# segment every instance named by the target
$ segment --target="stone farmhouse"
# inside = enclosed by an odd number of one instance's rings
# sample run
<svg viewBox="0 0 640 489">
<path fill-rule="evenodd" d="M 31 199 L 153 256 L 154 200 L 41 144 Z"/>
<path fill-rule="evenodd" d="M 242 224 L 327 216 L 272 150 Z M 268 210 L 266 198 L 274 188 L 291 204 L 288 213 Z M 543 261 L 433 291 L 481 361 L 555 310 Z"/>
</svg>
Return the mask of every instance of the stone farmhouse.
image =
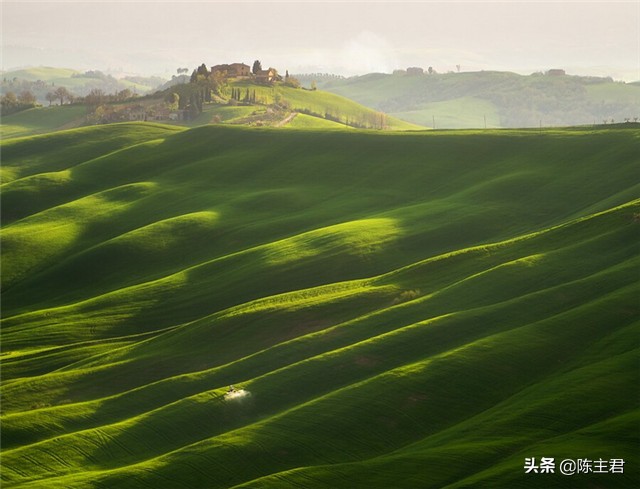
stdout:
<svg viewBox="0 0 640 489">
<path fill-rule="evenodd" d="M 253 79 L 257 82 L 262 83 L 271 83 L 282 80 L 282 77 L 280 76 L 275 68 L 271 67 L 265 70 L 258 70 L 257 74 L 252 73 L 250 67 L 243 63 L 234 63 L 230 64 L 222 64 L 211 66 L 211 73 L 213 74 L 217 73 L 229 78 L 240 78 Z"/>
<path fill-rule="evenodd" d="M 223 64 L 212 66 L 211 73 L 221 73 L 226 72 L 226 76 L 236 78 L 251 77 L 252 74 L 249 66 L 243 63 L 235 63 L 231 64 Z"/>
<path fill-rule="evenodd" d="M 275 81 L 279 81 L 281 78 L 275 69 L 270 67 L 269 69 L 265 70 L 260 70 L 256 73 L 255 77 L 256 81 L 266 83 L 271 83 Z"/>
</svg>

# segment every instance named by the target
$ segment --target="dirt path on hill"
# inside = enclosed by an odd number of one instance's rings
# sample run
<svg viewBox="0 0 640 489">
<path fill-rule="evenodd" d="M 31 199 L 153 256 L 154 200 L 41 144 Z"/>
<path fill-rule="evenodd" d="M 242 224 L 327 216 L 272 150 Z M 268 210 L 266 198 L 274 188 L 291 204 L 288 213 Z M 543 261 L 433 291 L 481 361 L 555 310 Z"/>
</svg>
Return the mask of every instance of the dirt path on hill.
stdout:
<svg viewBox="0 0 640 489">
<path fill-rule="evenodd" d="M 287 124 L 293 120 L 298 114 L 297 112 L 293 112 L 290 114 L 284 119 L 276 124 L 275 123 L 275 127 L 281 127 Z"/>
</svg>

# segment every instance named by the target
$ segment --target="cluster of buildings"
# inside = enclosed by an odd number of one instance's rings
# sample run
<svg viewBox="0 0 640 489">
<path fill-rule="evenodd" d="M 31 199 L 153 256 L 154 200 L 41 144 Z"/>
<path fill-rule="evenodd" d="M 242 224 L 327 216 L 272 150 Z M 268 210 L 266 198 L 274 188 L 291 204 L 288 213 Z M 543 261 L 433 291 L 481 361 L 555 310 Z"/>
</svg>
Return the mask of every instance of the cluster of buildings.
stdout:
<svg viewBox="0 0 640 489">
<path fill-rule="evenodd" d="M 154 104 L 141 103 L 122 106 L 105 106 L 90 117 L 97 123 L 106 123 L 130 121 L 188 121 L 192 115 L 188 109 L 169 108 L 165 103 Z M 252 72 L 250 67 L 243 63 L 221 64 L 211 67 L 210 73 L 224 78 L 246 79 L 258 83 L 269 84 L 283 80 L 275 68 L 262 69 L 257 61 Z"/>
<path fill-rule="evenodd" d="M 252 72 L 249 66 L 243 63 L 233 63 L 231 64 L 224 64 L 216 65 L 211 67 L 211 73 L 213 74 L 217 73 L 225 77 L 236 78 L 241 78 L 251 79 L 259 83 L 272 83 L 278 81 L 282 81 L 282 77 L 278 73 L 276 69 L 271 67 L 265 70 L 259 69 L 254 72 Z"/>
</svg>

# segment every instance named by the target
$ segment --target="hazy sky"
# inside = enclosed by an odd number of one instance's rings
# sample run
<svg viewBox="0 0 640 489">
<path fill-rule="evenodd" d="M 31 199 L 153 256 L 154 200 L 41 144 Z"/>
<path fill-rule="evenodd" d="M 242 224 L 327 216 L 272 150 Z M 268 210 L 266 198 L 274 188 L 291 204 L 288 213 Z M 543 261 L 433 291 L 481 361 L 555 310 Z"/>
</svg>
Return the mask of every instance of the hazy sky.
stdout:
<svg viewBox="0 0 640 489">
<path fill-rule="evenodd" d="M 353 1 L 233 1 L 164 2 L 154 1 L 58 1 L 38 2 L 24 1 L 2 3 L 2 65 L 5 70 L 17 67 L 45 65 L 116 72 L 170 75 L 179 67 L 193 67 L 203 62 L 208 65 L 240 61 L 251 65 L 254 59 L 260 59 L 263 65 L 293 72 L 331 72 L 347 75 L 389 71 L 410 66 L 433 67 L 439 71 L 453 70 L 460 63 L 462 71 L 483 70 L 508 70 L 524 73 L 561 67 L 573 74 L 591 74 L 627 80 L 640 80 L 640 0 L 584 2 L 570 1 L 415 1 L 411 2 Z"/>
</svg>

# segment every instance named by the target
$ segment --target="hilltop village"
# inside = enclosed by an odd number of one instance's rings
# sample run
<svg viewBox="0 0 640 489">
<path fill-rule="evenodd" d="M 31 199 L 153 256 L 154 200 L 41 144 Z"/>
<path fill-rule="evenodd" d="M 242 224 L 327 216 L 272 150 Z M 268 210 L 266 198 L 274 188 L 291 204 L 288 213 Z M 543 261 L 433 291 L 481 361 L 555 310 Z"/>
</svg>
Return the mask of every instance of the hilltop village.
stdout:
<svg viewBox="0 0 640 489">
<path fill-rule="evenodd" d="M 267 69 L 263 69 L 259 60 L 255 60 L 252 68 L 243 63 L 222 64 L 211 66 L 210 75 L 214 77 L 220 77 L 224 79 L 231 78 L 252 80 L 258 83 L 267 84 L 283 81 L 283 77 L 280 76 L 275 68 L 271 67 Z M 199 73 L 198 70 L 194 70 L 191 81 L 193 82 Z M 290 78 L 287 71 L 286 77 Z"/>
<path fill-rule="evenodd" d="M 285 70 L 283 77 L 274 66 L 263 70 L 260 60 L 256 60 L 252 67 L 243 63 L 217 64 L 209 68 L 203 63 L 187 75 L 188 71 L 184 67 L 177 71 L 182 76 L 176 77 L 163 89 L 151 95 L 118 101 L 107 97 L 84 97 L 87 108 L 86 124 L 103 124 L 132 121 L 148 121 L 176 123 L 185 125 L 219 123 L 253 126 L 266 126 L 281 127 L 289 124 L 300 114 L 356 128 L 384 129 L 389 125 L 385 113 L 358 106 L 344 106 L 344 102 L 318 92 L 317 96 L 308 92 L 316 92 L 315 82 L 308 88 L 302 87 L 299 81 Z M 295 94 L 298 90 L 306 93 Z"/>
<path fill-rule="evenodd" d="M 222 105 L 269 105 L 278 104 L 280 100 L 270 100 L 257 90 L 259 86 L 271 87 L 278 84 L 293 88 L 301 88 L 300 83 L 286 71 L 285 75 L 281 76 L 276 68 L 271 67 L 263 69 L 260 61 L 256 60 L 252 67 L 243 63 L 219 64 L 213 66 L 209 69 L 204 63 L 194 70 L 190 76 L 174 77 L 175 84 L 150 96 L 136 98 L 135 102 L 116 105 L 97 102 L 94 109 L 88 117 L 92 123 L 106 123 L 128 121 L 189 121 L 195 119 L 202 113 L 204 104 L 211 103 Z M 187 69 L 183 69 L 178 71 L 184 73 Z"/>
</svg>

